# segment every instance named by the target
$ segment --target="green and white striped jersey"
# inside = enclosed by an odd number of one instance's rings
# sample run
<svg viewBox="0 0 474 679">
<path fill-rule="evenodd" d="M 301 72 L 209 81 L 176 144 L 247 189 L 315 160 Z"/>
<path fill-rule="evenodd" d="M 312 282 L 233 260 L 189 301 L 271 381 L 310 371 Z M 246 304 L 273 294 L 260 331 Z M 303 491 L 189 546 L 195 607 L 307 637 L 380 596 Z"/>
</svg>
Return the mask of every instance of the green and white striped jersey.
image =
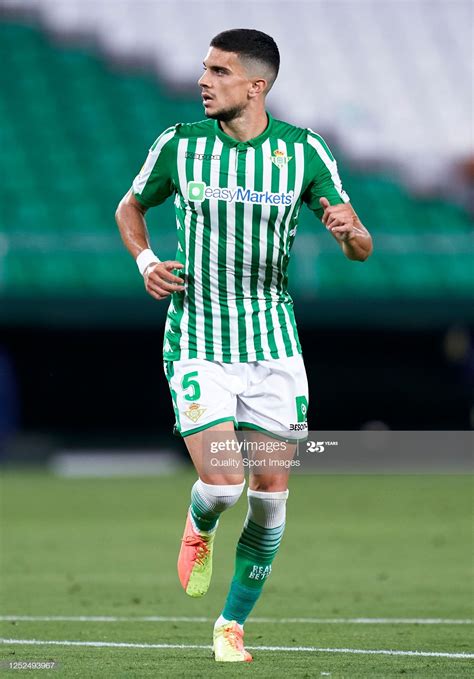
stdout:
<svg viewBox="0 0 474 679">
<path fill-rule="evenodd" d="M 190 124 L 179 124 L 164 131 L 155 142 L 141 171 L 133 182 L 133 192 L 138 201 L 148 208 L 159 204 L 174 194 L 178 242 L 176 259 L 184 264 L 185 291 L 172 294 L 165 327 L 164 360 L 176 360 L 195 357 L 224 362 L 246 362 L 291 356 L 301 352 L 294 315 L 292 299 L 287 290 L 287 269 L 301 206 L 304 201 L 319 218 L 323 212 L 318 200 L 324 196 L 333 204 L 350 201 L 342 187 L 335 160 L 323 139 L 311 130 L 299 128 L 269 117 L 268 127 L 261 135 L 247 142 L 239 142 L 223 132 L 218 122 L 210 119 Z"/>
</svg>

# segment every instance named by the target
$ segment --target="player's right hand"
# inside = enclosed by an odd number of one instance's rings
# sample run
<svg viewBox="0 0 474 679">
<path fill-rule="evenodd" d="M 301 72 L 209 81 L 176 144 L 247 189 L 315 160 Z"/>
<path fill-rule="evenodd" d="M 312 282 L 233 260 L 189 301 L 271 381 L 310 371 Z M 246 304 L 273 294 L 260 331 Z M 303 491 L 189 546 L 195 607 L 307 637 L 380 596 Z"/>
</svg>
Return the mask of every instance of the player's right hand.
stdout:
<svg viewBox="0 0 474 679">
<path fill-rule="evenodd" d="M 174 292 L 179 292 L 184 291 L 184 280 L 172 273 L 172 269 L 181 269 L 185 266 L 180 262 L 167 260 L 163 262 L 150 264 L 146 269 L 143 275 L 145 288 L 148 293 L 157 300 L 163 300 Z"/>
</svg>

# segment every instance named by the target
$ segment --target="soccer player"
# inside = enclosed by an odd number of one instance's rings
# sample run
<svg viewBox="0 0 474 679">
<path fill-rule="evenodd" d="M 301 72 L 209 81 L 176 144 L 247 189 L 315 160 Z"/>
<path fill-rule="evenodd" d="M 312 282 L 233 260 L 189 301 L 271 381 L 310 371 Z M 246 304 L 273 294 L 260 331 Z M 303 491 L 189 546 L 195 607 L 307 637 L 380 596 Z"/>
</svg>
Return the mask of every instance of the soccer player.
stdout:
<svg viewBox="0 0 474 679">
<path fill-rule="evenodd" d="M 220 515 L 238 501 L 245 484 L 243 471 L 209 468 L 209 437 L 235 436 L 235 429 L 247 429 L 255 441 L 270 441 L 280 437 L 291 442 L 307 436 L 308 387 L 291 299 L 287 289 L 287 266 L 303 202 L 319 217 L 349 260 L 365 261 L 372 251 L 372 239 L 349 202 L 338 175 L 336 162 L 324 140 L 317 133 L 274 119 L 265 109 L 265 98 L 277 78 L 280 56 L 273 38 L 257 30 L 237 29 L 222 32 L 211 41 L 199 82 L 206 120 L 170 127 L 159 136 L 151 148 L 143 168 L 118 206 L 116 217 L 122 239 L 138 265 L 147 292 L 158 301 L 171 297 L 164 335 L 164 366 L 172 397 L 178 432 L 184 439 L 197 472 L 178 561 L 179 580 L 188 595 L 196 597 L 206 594 L 211 578 L 213 544 Z M 243 646 L 243 626 L 267 579 L 284 531 L 289 471 L 267 469 L 249 475 L 248 512 L 236 552 L 235 571 L 224 607 L 214 626 L 214 654 L 216 661 L 235 662 L 253 659 Z M 161 261 L 150 248 L 144 213 L 173 195 L 175 205 L 178 243 L 175 261 Z"/>
</svg>

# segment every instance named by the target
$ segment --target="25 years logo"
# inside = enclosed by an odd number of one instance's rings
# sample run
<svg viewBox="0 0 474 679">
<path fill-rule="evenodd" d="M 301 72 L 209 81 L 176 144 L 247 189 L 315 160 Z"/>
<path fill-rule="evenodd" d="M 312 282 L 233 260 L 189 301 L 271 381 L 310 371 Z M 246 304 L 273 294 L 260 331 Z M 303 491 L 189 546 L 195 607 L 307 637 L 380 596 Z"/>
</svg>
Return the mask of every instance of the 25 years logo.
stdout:
<svg viewBox="0 0 474 679">
<path fill-rule="evenodd" d="M 326 447 L 338 446 L 338 441 L 314 441 L 310 440 L 306 442 L 306 448 L 307 452 L 312 452 L 321 453 L 325 451 Z"/>
</svg>

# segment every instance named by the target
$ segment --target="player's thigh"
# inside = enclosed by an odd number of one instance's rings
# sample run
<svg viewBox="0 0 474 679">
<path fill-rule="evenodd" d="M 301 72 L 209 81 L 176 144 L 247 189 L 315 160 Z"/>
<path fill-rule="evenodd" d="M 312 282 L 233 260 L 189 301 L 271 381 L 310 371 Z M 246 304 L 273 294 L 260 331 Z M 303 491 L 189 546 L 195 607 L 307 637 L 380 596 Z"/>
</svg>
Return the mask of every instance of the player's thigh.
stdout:
<svg viewBox="0 0 474 679">
<path fill-rule="evenodd" d="M 228 467 L 212 467 L 212 462 L 218 459 L 212 456 L 211 445 L 214 441 L 235 439 L 235 419 L 236 403 L 235 386 L 226 371 L 226 366 L 220 363 L 199 359 L 186 359 L 178 361 L 165 362 L 164 366 L 172 397 L 176 420 L 175 429 L 183 438 L 198 473 L 204 482 L 216 484 L 227 483 L 240 483 L 243 479 L 240 465 L 238 470 Z"/>
<path fill-rule="evenodd" d="M 220 443 L 236 441 L 234 425 L 232 421 L 226 421 L 183 438 L 199 477 L 206 483 L 216 485 L 240 484 L 244 481 L 244 475 L 240 452 L 231 456 L 227 454 L 223 456 L 215 455 L 212 449 L 212 444 L 216 442 Z M 236 466 L 223 466 L 222 461 L 228 462 L 236 459 Z"/>
<path fill-rule="evenodd" d="M 249 464 L 249 488 L 256 491 L 271 492 L 279 492 L 287 489 L 291 468 L 291 463 L 295 455 L 297 447 L 296 443 L 279 440 L 257 431 L 244 429 L 243 434 L 246 441 L 256 443 L 259 451 L 249 454 L 249 459 L 257 464 Z"/>
</svg>

